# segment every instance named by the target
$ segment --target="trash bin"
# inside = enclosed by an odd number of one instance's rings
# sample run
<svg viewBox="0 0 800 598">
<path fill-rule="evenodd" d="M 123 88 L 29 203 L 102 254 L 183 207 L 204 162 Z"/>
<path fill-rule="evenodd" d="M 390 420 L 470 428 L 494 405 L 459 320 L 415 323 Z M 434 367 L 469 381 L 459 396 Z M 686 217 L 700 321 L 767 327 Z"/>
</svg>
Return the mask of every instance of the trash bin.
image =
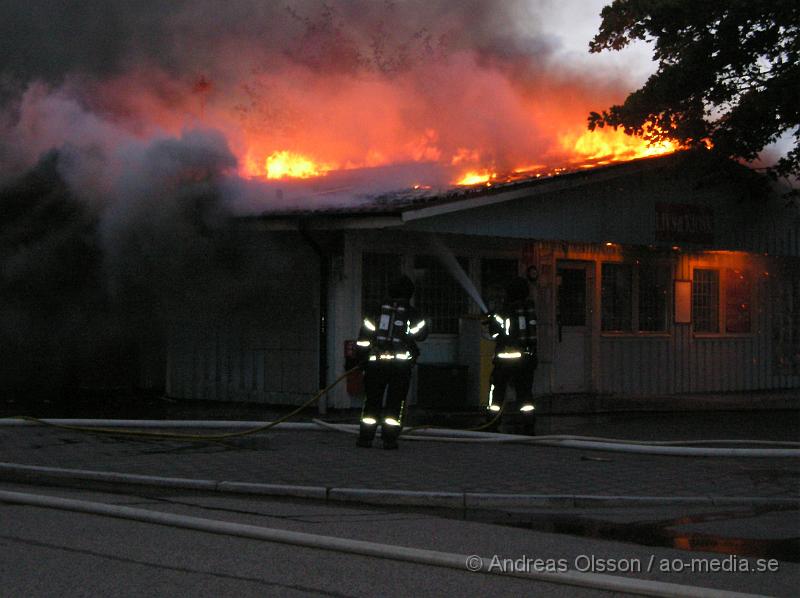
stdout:
<svg viewBox="0 0 800 598">
<path fill-rule="evenodd" d="M 443 410 L 462 410 L 466 409 L 468 366 L 460 364 L 442 363 L 425 363 L 418 365 L 417 404 L 422 407 Z"/>
</svg>

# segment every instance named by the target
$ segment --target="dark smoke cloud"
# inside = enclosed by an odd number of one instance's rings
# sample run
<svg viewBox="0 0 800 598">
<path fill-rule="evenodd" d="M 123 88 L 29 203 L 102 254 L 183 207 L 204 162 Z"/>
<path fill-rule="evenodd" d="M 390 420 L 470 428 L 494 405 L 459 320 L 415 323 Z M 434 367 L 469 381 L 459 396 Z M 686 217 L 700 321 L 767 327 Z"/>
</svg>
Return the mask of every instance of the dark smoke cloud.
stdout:
<svg viewBox="0 0 800 598">
<path fill-rule="evenodd" d="M 126 160 L 101 201 L 97 188 L 71 185 L 68 175 L 86 168 L 85 159 L 108 163 L 100 150 L 88 157 L 71 147 L 47 152 L 31 171 L 0 188 L 0 266 L 0 344 L 4 349 L 0 367 L 0 389 L 29 393 L 74 392 L 79 386 L 135 386 L 141 358 L 163 356 L 164 335 L 169 322 L 177 319 L 204 320 L 221 316 L 258 301 L 263 294 L 276 291 L 266 284 L 279 269 L 292 266 L 290 255 L 275 259 L 280 247 L 261 238 L 257 243 L 233 226 L 220 183 L 235 161 L 220 133 L 191 131 L 178 138 L 167 138 L 121 148 Z"/>
<path fill-rule="evenodd" d="M 247 134 L 263 131 L 278 137 L 294 126 L 318 127 L 308 105 L 298 107 L 308 71 L 322 75 L 308 92 L 323 101 L 338 90 L 354 88 L 365 74 L 395 81 L 406 98 L 418 93 L 420 107 L 401 106 L 398 110 L 409 130 L 424 129 L 448 105 L 457 106 L 469 92 L 462 69 L 482 68 L 485 74 L 495 72 L 520 93 L 535 98 L 543 76 L 558 80 L 560 71 L 547 62 L 558 48 L 558 40 L 546 32 L 529 0 L 463 0 L 335 0 L 234 0 L 222 3 L 215 0 L 129 1 L 88 0 L 84 2 L 33 0 L 24 4 L 0 0 L 0 174 L 31 166 L 42 152 L 62 144 L 52 130 L 82 138 L 84 124 L 91 129 L 108 124 L 121 126 L 126 133 L 147 136 L 154 127 L 171 128 L 179 114 L 199 116 L 200 95 L 191 91 L 201 76 L 213 84 L 205 98 L 224 120 L 227 132 L 237 126 Z M 497 82 L 480 79 L 475 83 L 485 88 Z M 499 109 L 514 112 L 519 107 L 500 105 Z M 453 146 L 463 145 L 464 140 L 449 139 Z M 461 109 L 452 116 L 465 122 Z"/>
<path fill-rule="evenodd" d="M 215 0 L 174 0 L 167 2 L 152 0 L 86 0 L 81 2 L 33 0 L 23 3 L 5 0 L 0 5 L 0 72 L 25 82 L 34 79 L 59 82 L 72 73 L 106 76 L 125 71 L 140 63 L 159 66 L 176 74 L 210 69 L 219 77 L 244 59 L 246 68 L 258 67 L 281 58 L 320 68 L 351 69 L 366 67 L 391 71 L 438 52 L 468 48 L 491 55 L 517 58 L 550 49 L 535 20 L 531 20 L 525 35 L 519 33 L 517 18 L 523 13 L 530 17 L 530 5 L 522 0 L 465 0 L 457 3 L 450 0 L 367 0 L 347 1 L 293 0 L 289 1 L 237 0 L 221 3 Z"/>
<path fill-rule="evenodd" d="M 157 55 L 168 37 L 167 27 L 169 15 L 178 4 L 144 0 L 140 1 L 118 0 L 111 2 L 92 0 L 81 2 L 34 0 L 22 4 L 9 0 L 4 0 L 0 5 L 0 71 L 24 81 L 35 79 L 58 81 L 72 71 L 83 71 L 102 75 L 115 72 L 131 61 L 150 58 Z"/>
<path fill-rule="evenodd" d="M 102 255 L 94 233 L 96 222 L 85 206 L 73 196 L 56 171 L 57 155 L 53 152 L 44 157 L 35 169 L 0 191 L 0 204 L 3 208 L 0 230 L 0 262 L 3 268 L 0 283 L 0 341 L 3 347 L 3 358 L 0 362 L 0 383 L 5 390 L 61 387 L 67 371 L 72 369 L 65 361 L 77 358 L 83 344 L 78 339 L 89 331 L 88 319 L 96 319 L 103 301 L 99 278 L 102 261 Z"/>
</svg>

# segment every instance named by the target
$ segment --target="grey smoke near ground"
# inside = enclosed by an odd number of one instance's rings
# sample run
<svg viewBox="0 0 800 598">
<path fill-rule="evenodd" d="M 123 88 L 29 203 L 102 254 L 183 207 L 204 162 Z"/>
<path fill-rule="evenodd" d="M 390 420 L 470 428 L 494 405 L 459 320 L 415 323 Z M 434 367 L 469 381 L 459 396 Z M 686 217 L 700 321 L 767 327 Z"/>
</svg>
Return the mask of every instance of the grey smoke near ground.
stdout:
<svg viewBox="0 0 800 598">
<path fill-rule="evenodd" d="M 208 321 L 258 302 L 264 294 L 277 292 L 267 284 L 280 269 L 293 267 L 291 252 L 261 236 L 257 241 L 235 227 L 219 184 L 236 161 L 219 133 L 195 131 L 176 139 L 168 138 L 118 148 L 125 156 L 115 180 L 102 190 L 89 186 L 87 196 L 65 175 L 92 169 L 83 160 L 104 160 L 101 154 L 88 157 L 67 148 L 46 153 L 33 169 L 0 188 L 0 265 L 0 343 L 4 349 L 0 367 L 0 389 L 49 396 L 84 386 L 135 386 L 139 360 L 162 357 L 166 327 L 175 319 Z"/>
</svg>

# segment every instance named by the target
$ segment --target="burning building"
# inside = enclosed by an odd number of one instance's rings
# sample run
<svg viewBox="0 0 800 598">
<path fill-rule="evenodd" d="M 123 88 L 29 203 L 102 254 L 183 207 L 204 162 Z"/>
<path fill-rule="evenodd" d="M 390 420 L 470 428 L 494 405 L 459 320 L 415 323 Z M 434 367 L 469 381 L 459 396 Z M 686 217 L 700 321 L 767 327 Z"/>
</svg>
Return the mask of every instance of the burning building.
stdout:
<svg viewBox="0 0 800 598">
<path fill-rule="evenodd" d="M 345 348 L 358 330 L 361 314 L 382 299 L 388 279 L 403 272 L 417 283 L 416 305 L 432 320 L 431 336 L 423 345 L 415 393 L 422 402 L 430 399 L 435 376 L 450 376 L 461 388 L 457 403 L 475 406 L 485 402 L 491 345 L 480 338 L 479 309 L 437 256 L 429 237 L 441 238 L 490 305 L 511 276 L 522 275 L 532 281 L 539 312 L 539 362 L 534 389 L 539 396 L 587 393 L 640 396 L 798 388 L 800 377 L 800 214 L 745 167 L 698 152 L 679 153 L 501 184 L 456 188 L 444 194 L 419 189 L 379 196 L 348 205 L 274 209 L 239 221 L 250 233 L 293 239 L 303 266 L 284 274 L 285 290 L 277 297 L 266 298 L 250 316 L 240 313 L 234 321 L 176 327 L 169 346 L 168 394 L 181 397 L 297 403 L 344 371 Z M 337 389 L 328 399 L 329 407 L 346 408 L 358 405 L 357 384 Z"/>
<path fill-rule="evenodd" d="M 518 273 L 534 278 L 542 319 L 538 393 L 595 392 L 651 394 L 796 386 L 798 348 L 797 213 L 755 186 L 745 169 L 606 129 L 586 131 L 588 112 L 620 102 L 635 85 L 629 68 L 586 61 L 585 48 L 596 22 L 574 46 L 573 29 L 587 13 L 584 2 L 537 3 L 526 0 L 347 2 L 233 0 L 221 11 L 214 1 L 91 3 L 7 9 L 2 22 L 0 77 L 0 341 L 10 358 L 0 368 L 2 386 L 23 389 L 46 377 L 45 389 L 133 375 L 140 385 L 161 387 L 176 397 L 296 403 L 341 372 L 345 341 L 353 338 L 360 313 L 379 297 L 390 274 L 404 271 L 418 281 L 418 305 L 432 317 L 435 330 L 423 348 L 422 376 L 441 370 L 465 372 L 464 402 L 479 403 L 485 366 L 473 305 L 426 244 L 432 233 L 442 239 L 489 303 L 503 279 Z M 348 407 L 357 401 L 338 388 L 329 405 Z M 569 32 L 550 25 L 564 19 L 563 11 L 571 11 Z"/>
</svg>

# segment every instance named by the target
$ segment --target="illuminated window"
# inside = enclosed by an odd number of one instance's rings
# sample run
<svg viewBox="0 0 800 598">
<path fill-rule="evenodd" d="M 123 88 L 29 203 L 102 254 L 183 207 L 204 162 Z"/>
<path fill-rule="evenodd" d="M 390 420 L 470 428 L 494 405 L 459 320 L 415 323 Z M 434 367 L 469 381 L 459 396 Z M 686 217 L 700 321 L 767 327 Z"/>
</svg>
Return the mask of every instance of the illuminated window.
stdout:
<svg viewBox="0 0 800 598">
<path fill-rule="evenodd" d="M 722 271 L 715 269 L 695 269 L 692 286 L 692 314 L 694 332 L 707 333 L 745 334 L 752 332 L 752 273 L 745 270 L 727 268 Z"/>
<path fill-rule="evenodd" d="M 364 253 L 362 260 L 362 310 L 368 314 L 374 314 L 379 312 L 381 303 L 387 295 L 389 282 L 401 274 L 400 256 L 393 254 Z"/>
<path fill-rule="evenodd" d="M 431 320 L 431 333 L 437 333 L 458 334 L 459 318 L 468 311 L 467 295 L 451 274 L 445 269 L 435 257 L 422 255 L 414 258 L 414 267 L 416 290 L 415 303 L 421 314 Z M 463 269 L 467 271 L 467 261 L 462 258 L 458 258 L 459 263 Z"/>
<path fill-rule="evenodd" d="M 708 269 L 695 269 L 692 284 L 692 317 L 694 331 L 704 333 L 719 333 L 719 271 Z"/>
<path fill-rule="evenodd" d="M 751 299 L 752 295 L 751 286 L 751 274 L 747 271 L 728 268 L 725 272 L 725 332 L 730 333 L 751 333 Z"/>
</svg>

